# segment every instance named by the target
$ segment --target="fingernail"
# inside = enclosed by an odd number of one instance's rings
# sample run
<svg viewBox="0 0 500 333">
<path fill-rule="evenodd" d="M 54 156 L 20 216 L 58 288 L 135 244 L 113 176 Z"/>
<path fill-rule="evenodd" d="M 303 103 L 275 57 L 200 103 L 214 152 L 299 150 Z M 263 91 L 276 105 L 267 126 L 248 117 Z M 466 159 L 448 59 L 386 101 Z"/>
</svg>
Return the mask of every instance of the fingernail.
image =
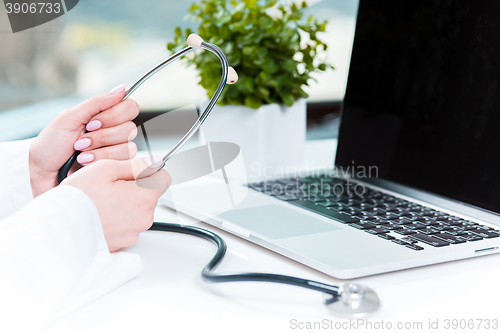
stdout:
<svg viewBox="0 0 500 333">
<path fill-rule="evenodd" d="M 81 164 L 86 163 L 92 162 L 94 159 L 94 155 L 92 154 L 79 154 L 77 158 L 77 162 Z"/>
<path fill-rule="evenodd" d="M 98 129 L 102 126 L 102 123 L 98 120 L 94 120 L 87 124 L 86 127 L 87 131 L 94 131 Z"/>
<path fill-rule="evenodd" d="M 123 89 L 124 91 L 125 85 L 123 84 L 121 84 L 110 91 L 110 94 L 113 95 L 120 93 Z"/>
<path fill-rule="evenodd" d="M 75 142 L 74 147 L 75 150 L 81 150 L 86 148 L 90 146 L 92 142 L 91 139 L 87 138 L 83 138 L 85 139 L 81 139 Z"/>
<path fill-rule="evenodd" d="M 144 159 L 149 168 L 153 169 L 158 168 L 162 165 L 163 161 L 162 157 L 158 155 L 153 155 L 152 157 L 148 157 Z"/>
</svg>

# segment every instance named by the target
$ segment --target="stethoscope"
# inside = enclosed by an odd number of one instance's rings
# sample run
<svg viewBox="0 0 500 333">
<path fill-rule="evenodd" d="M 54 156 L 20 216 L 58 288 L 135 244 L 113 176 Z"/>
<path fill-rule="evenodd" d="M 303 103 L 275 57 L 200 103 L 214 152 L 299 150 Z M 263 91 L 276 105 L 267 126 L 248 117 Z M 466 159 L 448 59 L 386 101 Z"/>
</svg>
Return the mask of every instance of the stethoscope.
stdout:
<svg viewBox="0 0 500 333">
<path fill-rule="evenodd" d="M 168 223 L 159 223 L 155 222 L 149 230 L 181 233 L 203 238 L 217 245 L 217 252 L 201 273 L 204 281 L 212 283 L 253 281 L 258 282 L 268 282 L 292 285 L 318 291 L 323 293 L 323 303 L 336 315 L 347 317 L 361 317 L 369 315 L 377 311 L 381 306 L 381 300 L 375 291 L 363 285 L 352 283 L 348 283 L 336 286 L 305 279 L 282 275 L 262 273 L 248 273 L 220 275 L 212 273 L 223 260 L 227 249 L 225 241 L 218 235 L 208 230 L 191 226 Z M 163 157 L 163 162 L 158 170 L 164 167 L 166 162 L 177 153 L 200 127 L 213 109 L 226 84 L 234 84 L 238 79 L 236 71 L 231 67 L 225 54 L 219 47 L 205 42 L 198 35 L 192 34 L 187 39 L 188 47 L 176 53 L 152 69 L 134 84 L 126 93 L 122 101 L 126 99 L 141 85 L 153 75 L 176 60 L 199 48 L 207 50 L 215 54 L 222 63 L 222 78 L 218 87 L 205 110 L 198 118 L 194 124 L 169 153 Z M 59 184 L 67 177 L 69 170 L 76 160 L 79 152 L 75 152 L 59 171 L 58 176 Z M 147 137 L 145 137 L 147 148 L 151 151 Z"/>
</svg>

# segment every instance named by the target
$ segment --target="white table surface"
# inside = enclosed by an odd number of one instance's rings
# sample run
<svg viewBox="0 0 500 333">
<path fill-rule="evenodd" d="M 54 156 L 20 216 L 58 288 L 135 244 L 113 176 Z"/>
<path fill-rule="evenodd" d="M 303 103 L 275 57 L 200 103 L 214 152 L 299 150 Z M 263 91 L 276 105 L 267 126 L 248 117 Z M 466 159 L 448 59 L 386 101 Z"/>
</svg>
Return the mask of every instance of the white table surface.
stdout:
<svg viewBox="0 0 500 333">
<path fill-rule="evenodd" d="M 322 303 L 320 293 L 290 286 L 265 283 L 240 282 L 221 284 L 206 284 L 201 279 L 200 272 L 214 254 L 215 246 L 204 240 L 185 235 L 149 231 L 143 233 L 136 244 L 122 251 L 141 255 L 144 268 L 140 276 L 98 300 L 56 322 L 49 328 L 49 332 L 280 332 L 312 331 L 308 329 L 300 329 L 294 325 L 318 322 L 323 325 L 323 331 L 385 331 L 379 327 L 391 325 L 394 331 L 424 332 L 461 331 L 460 329 L 446 329 L 446 319 L 474 320 L 475 329 L 462 331 L 500 331 L 500 321 L 496 330 L 477 327 L 481 319 L 500 320 L 500 289 L 498 285 L 500 278 L 500 255 L 492 255 L 367 277 L 353 280 L 378 290 L 383 299 L 383 307 L 378 313 L 361 322 L 332 316 Z M 237 272 L 268 272 L 298 276 L 333 284 L 346 282 L 331 277 L 244 240 L 191 218 L 181 215 L 165 207 L 159 206 L 156 211 L 156 221 L 187 223 L 200 226 L 216 232 L 224 238 L 229 248 L 226 258 L 216 272 L 222 273 Z M 317 166 L 332 164 L 335 140 L 308 142 L 306 157 Z M 429 321 L 435 323 L 438 319 L 438 329 L 429 330 Z M 343 329 L 334 328 L 342 323 L 360 326 L 347 326 Z M 396 329 L 397 325 L 404 325 L 402 330 Z M 317 154 L 326 151 L 333 152 L 328 154 Z M 413 329 L 421 325 L 422 329 Z"/>
</svg>

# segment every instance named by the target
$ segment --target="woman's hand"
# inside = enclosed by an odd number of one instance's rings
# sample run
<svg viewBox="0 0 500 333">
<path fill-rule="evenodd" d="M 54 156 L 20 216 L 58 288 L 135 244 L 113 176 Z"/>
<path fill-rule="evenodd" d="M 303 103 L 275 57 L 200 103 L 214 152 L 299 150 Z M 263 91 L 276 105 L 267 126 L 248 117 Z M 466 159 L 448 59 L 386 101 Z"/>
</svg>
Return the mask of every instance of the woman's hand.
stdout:
<svg viewBox="0 0 500 333">
<path fill-rule="evenodd" d="M 80 189 L 87 194 L 97 207 L 108 246 L 111 252 L 116 251 L 123 247 L 130 246 L 136 242 L 141 232 L 150 228 L 153 222 L 155 208 L 159 198 L 171 184 L 171 178 L 165 170 L 156 171 L 161 164 L 161 158 L 158 158 L 158 163 L 151 163 L 150 158 L 127 161 L 102 160 L 80 170 L 79 170 L 62 182 Z M 148 189 L 138 186 L 134 180 L 140 175 L 143 182 L 148 183 Z"/>
<path fill-rule="evenodd" d="M 139 108 L 136 102 L 130 99 L 120 102 L 126 93 L 123 84 L 109 93 L 96 96 L 74 107 L 63 111 L 47 125 L 30 146 L 29 161 L 30 179 L 34 197 L 39 195 L 57 186 L 57 172 L 76 150 L 83 152 L 77 158 L 79 165 L 84 166 L 99 160 L 107 159 L 124 160 L 134 158 L 137 152 L 137 148 L 134 143 L 130 141 L 137 135 L 137 128 L 132 121 L 139 113 Z M 80 166 L 75 164 L 70 173 L 76 171 Z"/>
</svg>

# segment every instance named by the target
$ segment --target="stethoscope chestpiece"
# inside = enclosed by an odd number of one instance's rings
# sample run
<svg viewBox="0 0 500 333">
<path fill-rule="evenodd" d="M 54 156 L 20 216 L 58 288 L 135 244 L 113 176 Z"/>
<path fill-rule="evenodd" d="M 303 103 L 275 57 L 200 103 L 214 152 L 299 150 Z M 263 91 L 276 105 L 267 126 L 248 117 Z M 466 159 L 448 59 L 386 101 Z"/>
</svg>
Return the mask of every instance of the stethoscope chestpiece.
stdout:
<svg viewBox="0 0 500 333">
<path fill-rule="evenodd" d="M 323 293 L 323 302 L 333 314 L 341 317 L 358 318 L 368 316 L 377 312 L 380 308 L 382 303 L 381 299 L 375 291 L 370 288 L 363 285 L 352 283 L 348 283 L 340 286 L 339 289 L 340 296 L 336 296 L 331 294 Z"/>
</svg>

